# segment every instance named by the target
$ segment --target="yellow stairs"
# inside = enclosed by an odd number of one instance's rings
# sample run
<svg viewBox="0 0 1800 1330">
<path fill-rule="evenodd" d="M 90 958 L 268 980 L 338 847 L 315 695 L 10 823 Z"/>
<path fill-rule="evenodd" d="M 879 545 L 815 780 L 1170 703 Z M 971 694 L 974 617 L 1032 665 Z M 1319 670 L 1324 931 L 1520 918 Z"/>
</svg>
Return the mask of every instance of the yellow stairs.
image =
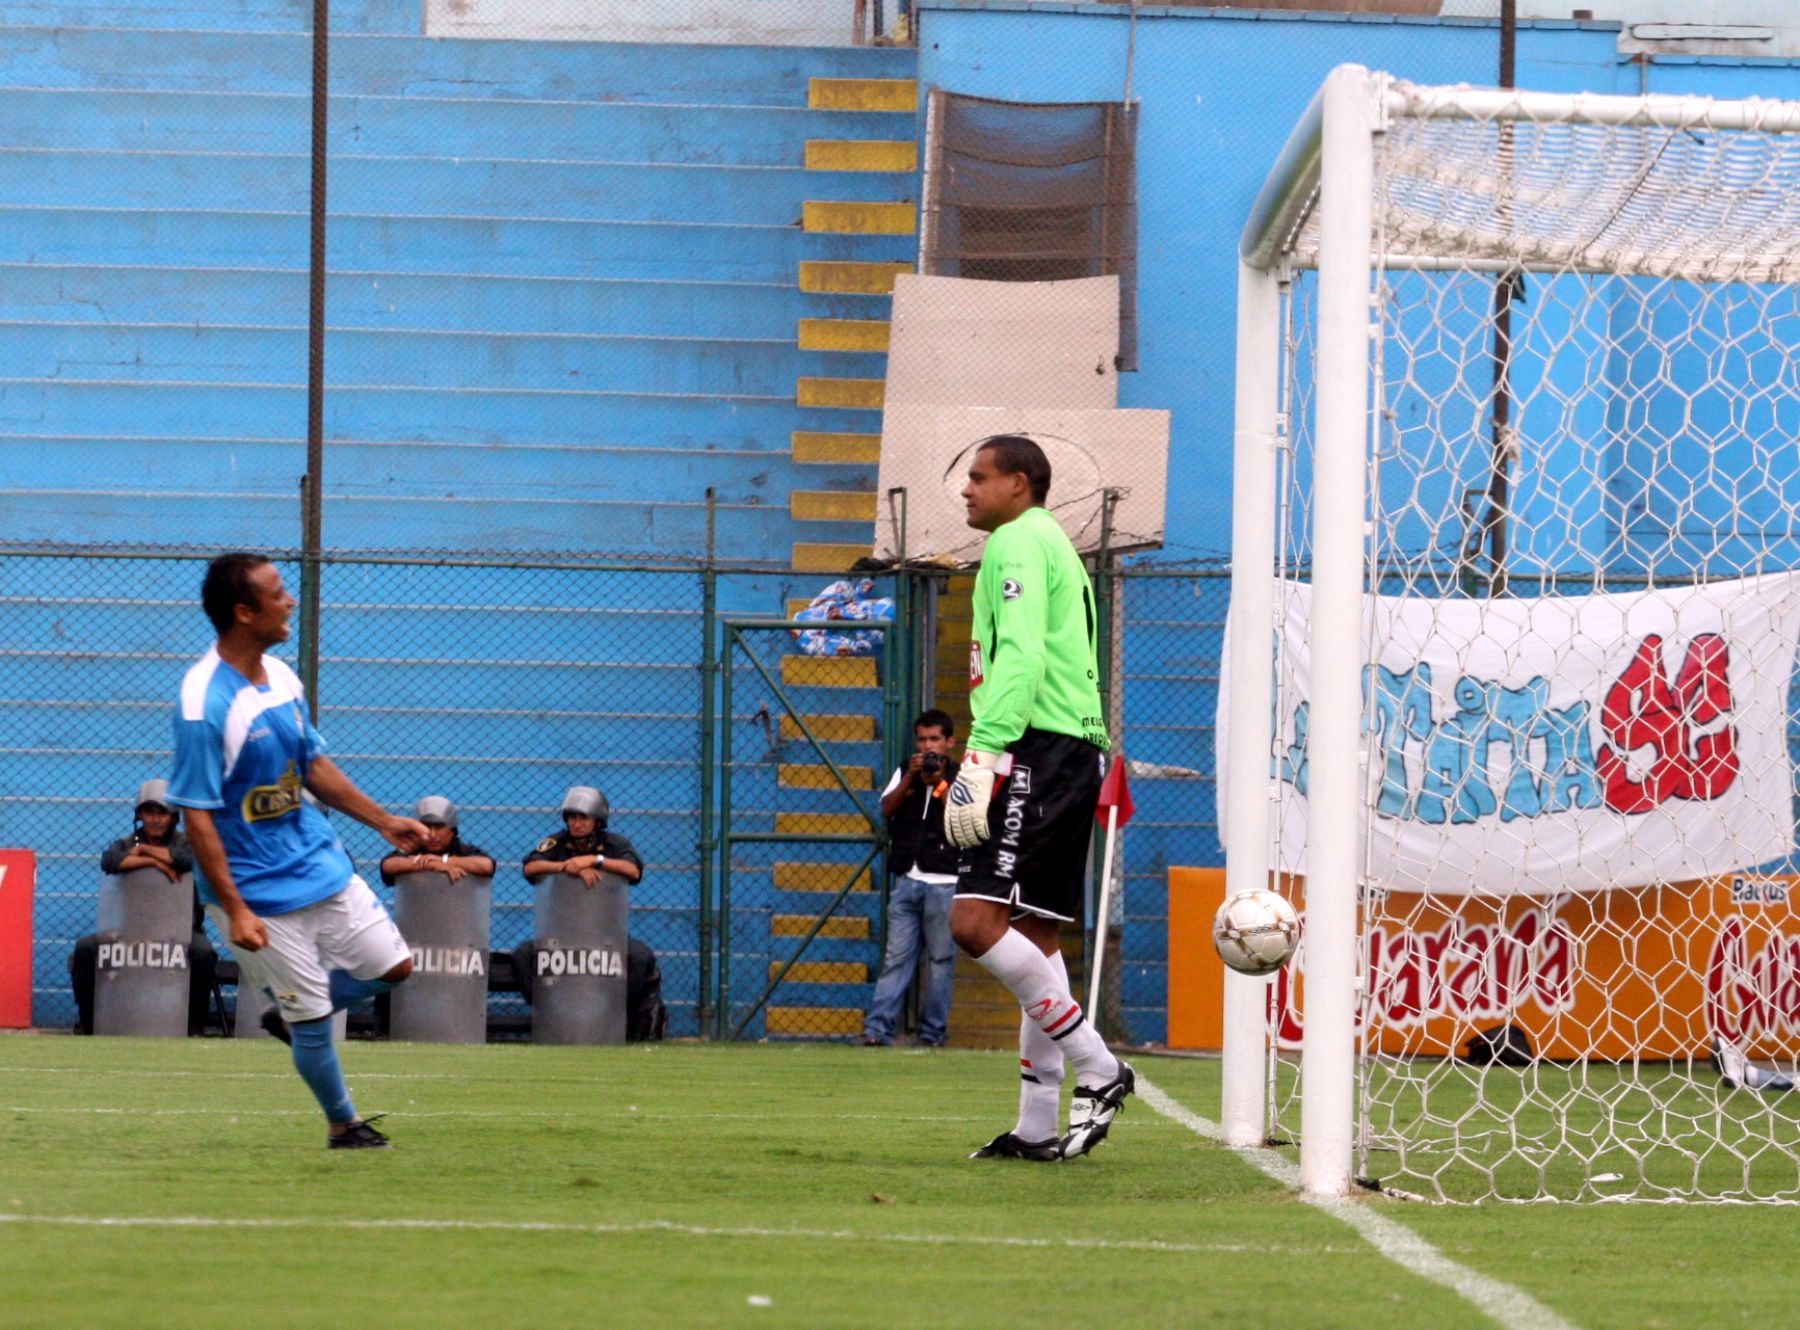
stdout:
<svg viewBox="0 0 1800 1330">
<path fill-rule="evenodd" d="M 870 172 L 912 177 L 919 171 L 919 149 L 913 128 L 919 93 L 916 79 L 815 78 L 809 81 L 808 105 L 813 111 L 892 112 L 898 137 L 879 139 L 813 139 L 804 146 L 807 170 Z M 918 214 L 916 201 L 843 201 L 820 199 L 803 203 L 802 226 L 809 235 L 917 235 Z M 891 294 L 895 275 L 912 269 L 912 263 L 808 260 L 799 263 L 798 288 L 811 294 L 867 296 L 876 308 Z M 890 322 L 872 318 L 801 318 L 796 334 L 800 350 L 830 353 L 886 353 Z M 796 402 L 802 408 L 878 412 L 883 404 L 883 380 L 845 375 L 801 376 L 796 385 Z M 796 431 L 791 440 L 793 460 L 802 464 L 873 466 L 879 459 L 878 432 Z M 796 521 L 875 523 L 876 497 L 872 491 L 800 491 L 790 495 L 791 514 Z M 801 572 L 842 573 L 873 551 L 871 543 L 797 542 L 792 567 Z"/>
</svg>

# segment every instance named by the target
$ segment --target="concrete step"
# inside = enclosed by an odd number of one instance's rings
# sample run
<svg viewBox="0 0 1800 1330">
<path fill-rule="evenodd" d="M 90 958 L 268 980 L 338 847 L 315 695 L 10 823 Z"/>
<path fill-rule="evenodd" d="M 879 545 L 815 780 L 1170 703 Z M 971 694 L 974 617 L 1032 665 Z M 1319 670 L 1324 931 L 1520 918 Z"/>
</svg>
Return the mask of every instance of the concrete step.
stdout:
<svg viewBox="0 0 1800 1330">
<path fill-rule="evenodd" d="M 842 889 L 849 876 L 850 865 L 842 863 L 803 861 L 778 861 L 773 868 L 772 884 L 777 891 L 790 892 L 816 892 L 834 894 Z M 873 890 L 872 875 L 867 868 L 857 873 L 851 892 L 865 893 Z"/>
<path fill-rule="evenodd" d="M 789 395 L 716 394 L 700 398 L 630 392 L 421 389 L 337 384 L 328 391 L 326 438 L 565 445 L 571 441 L 601 440 L 660 447 L 778 449 L 792 434 L 798 414 Z M 280 384 L 153 383 L 124 380 L 21 380 L 0 375 L 0 433 L 105 435 L 134 434 L 181 437 L 279 437 L 291 429 L 299 438 L 305 418 L 304 388 L 299 381 Z M 866 413 L 810 411 L 803 414 L 809 423 L 848 429 Z"/>
<path fill-rule="evenodd" d="M 848 269 L 910 270 L 916 236 L 810 235 L 787 223 L 765 225 L 474 218 L 345 214 L 335 208 L 328 233 L 328 263 L 335 271 L 453 275 L 734 281 L 792 285 L 797 266 L 811 259 Z M 306 211 L 208 211 L 184 205 L 162 209 L 110 209 L 103 204 L 91 209 L 12 207 L 0 211 L 0 261 L 85 265 L 277 267 L 304 271 L 309 256 Z M 845 291 L 867 285 L 844 281 Z M 802 287 L 823 294 L 825 287 Z"/>
<path fill-rule="evenodd" d="M 50 26 L 294 32 L 310 32 L 314 21 L 311 0 L 135 0 L 131 3 L 102 0 L 13 0 L 0 6 L 0 23 Z M 419 0 L 334 0 L 330 12 L 332 32 L 344 34 L 376 31 L 417 32 L 420 18 Z"/>
<path fill-rule="evenodd" d="M 808 295 L 790 282 L 595 279 L 339 272 L 329 278 L 325 305 L 332 326 L 339 329 L 532 335 L 616 336 L 796 342 L 796 326 L 810 320 L 861 324 L 886 308 L 880 297 Z M 291 328 L 305 323 L 308 307 L 308 274 L 303 268 L 263 269 L 169 266 L 80 266 L 0 262 L 0 322 L 170 323 Z M 802 349 L 887 349 L 883 347 L 807 347 Z"/>
<path fill-rule="evenodd" d="M 770 1007 L 766 1013 L 766 1032 L 771 1037 L 796 1038 L 837 1038 L 854 1037 L 861 1032 L 864 1011 L 863 1007 L 824 1006 L 813 1008 L 786 1005 Z M 782 993 L 783 1000 L 791 1000 L 791 995 Z"/>
<path fill-rule="evenodd" d="M 875 717 L 867 714 L 807 714 L 805 718 L 807 727 L 821 743 L 873 743 L 876 739 Z M 781 723 L 781 734 L 784 739 L 805 741 L 799 724 L 793 716 L 783 715 Z"/>
<path fill-rule="evenodd" d="M 909 124 L 896 124 L 893 116 L 815 111 L 793 106 L 718 106 L 595 101 L 521 100 L 497 101 L 468 97 L 340 96 L 330 99 L 328 145 L 334 160 L 350 155 L 544 159 L 568 162 L 640 162 L 697 165 L 779 166 L 834 171 L 915 171 L 917 152 Z M 310 96 L 302 92 L 249 96 L 234 92 L 0 87 L 0 147 L 305 154 L 311 146 Z"/>
<path fill-rule="evenodd" d="M 903 48 L 803 48 L 692 46 L 670 43 L 628 43 L 446 40 L 425 38 L 414 35 L 347 35 L 333 46 L 331 69 L 332 90 L 342 96 L 371 95 L 709 105 L 808 105 L 808 80 L 821 75 L 852 78 L 908 76 L 917 69 L 917 52 Z M 241 31 L 161 30 L 73 23 L 58 5 L 58 16 L 46 24 L 0 27 L 0 86 L 191 90 L 300 94 L 310 89 L 311 39 L 309 32 L 254 34 Z"/>
<path fill-rule="evenodd" d="M 793 391 L 797 378 L 841 362 L 879 373 L 885 358 L 801 352 L 791 342 L 705 339 L 366 332 L 332 328 L 326 335 L 330 383 L 412 389 L 629 392 L 695 397 L 757 396 L 775 398 Z M 177 382 L 211 385 L 305 383 L 307 338 L 304 325 L 280 329 L 212 326 L 0 323 L 0 365 L 9 379 Z"/>
<path fill-rule="evenodd" d="M 837 775 L 825 764 L 793 763 L 781 763 L 778 769 L 778 783 L 782 789 L 843 791 L 838 779 L 839 773 L 852 790 L 866 791 L 873 788 L 873 772 L 868 766 L 840 764 Z"/>
<path fill-rule="evenodd" d="M 433 498 L 327 494 L 323 538 L 330 549 L 493 550 L 657 557 L 685 553 L 697 558 L 705 546 L 706 516 L 702 500 L 589 501 L 579 498 L 473 500 L 452 493 Z M 7 513 L 9 539 L 17 543 L 60 542 L 74 530 L 98 544 L 219 545 L 295 548 L 300 541 L 295 492 L 239 491 L 229 493 L 33 486 L 0 489 L 0 507 Z M 784 510 L 747 505 L 723 511 L 717 528 L 718 552 L 723 560 L 761 558 L 792 545 L 796 532 Z"/>
<path fill-rule="evenodd" d="M 796 168 L 464 159 L 445 156 L 384 158 L 339 154 L 330 165 L 331 206 L 339 211 L 395 217 L 444 215 L 569 220 L 794 225 L 819 209 L 811 200 L 832 199 L 831 216 L 805 228 L 816 231 L 912 234 L 910 193 L 912 178 L 855 172 L 822 173 Z M 303 210 L 309 199 L 308 158 L 302 154 L 155 154 L 57 149 L 0 149 L 0 193 L 12 206 Z"/>
<path fill-rule="evenodd" d="M 722 504 L 774 504 L 771 492 L 795 480 L 781 452 L 621 447 L 342 441 L 332 442 L 327 489 L 332 495 L 390 494 L 403 498 L 457 496 L 473 500 L 567 494 L 607 500 L 642 500 L 644 468 L 654 468 L 659 490 L 674 496 L 701 496 L 710 485 Z M 0 487 L 66 486 L 70 476 L 101 480 L 114 489 L 186 491 L 198 477 L 218 477 L 216 491 L 286 492 L 304 467 L 302 439 L 87 438 L 0 434 Z M 857 467 L 832 468 L 844 486 L 865 483 L 866 475 Z M 805 480 L 821 479 L 823 469 L 807 469 Z"/>
</svg>

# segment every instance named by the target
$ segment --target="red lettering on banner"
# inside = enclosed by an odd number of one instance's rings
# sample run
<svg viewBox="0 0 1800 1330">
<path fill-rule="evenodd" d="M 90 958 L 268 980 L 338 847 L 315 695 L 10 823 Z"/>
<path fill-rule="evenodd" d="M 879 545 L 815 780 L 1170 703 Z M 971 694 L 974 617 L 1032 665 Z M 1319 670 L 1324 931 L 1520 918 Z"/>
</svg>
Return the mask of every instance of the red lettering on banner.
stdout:
<svg viewBox="0 0 1800 1330">
<path fill-rule="evenodd" d="M 1623 813 L 1645 813 L 1671 798 L 1707 801 L 1729 789 L 1740 768 L 1731 725 L 1695 737 L 1695 729 L 1731 715 L 1733 703 L 1729 685 L 1729 644 L 1718 634 L 1701 634 L 1692 640 L 1673 684 L 1669 681 L 1661 659 L 1662 636 L 1646 635 L 1623 674 L 1610 687 L 1602 705 L 1601 723 L 1609 744 L 1602 745 L 1595 755 L 1607 807 Z M 1631 778 L 1623 754 L 1645 747 L 1654 753 L 1641 780 Z"/>
<path fill-rule="evenodd" d="M 1529 1003 L 1552 1015 L 1573 1010 L 1575 1000 L 1576 940 L 1568 928 L 1545 910 L 1529 910 L 1510 925 L 1449 923 L 1431 933 L 1375 927 L 1369 935 L 1370 977 L 1366 1008 L 1358 1013 L 1359 1027 L 1368 1018 L 1387 1028 L 1412 1028 L 1441 1017 L 1467 1020 L 1508 1018 Z M 1303 973 L 1304 941 L 1293 961 L 1278 973 L 1269 995 L 1270 1015 L 1280 1044 L 1298 1045 L 1304 1028 L 1293 983 Z"/>
<path fill-rule="evenodd" d="M 1741 1043 L 1754 1043 L 1761 1037 L 1778 1036 L 1785 1040 L 1800 1029 L 1800 938 L 1775 933 L 1752 955 L 1744 919 L 1734 916 L 1722 926 L 1708 959 L 1705 989 L 1705 1012 L 1707 1032 Z"/>
</svg>

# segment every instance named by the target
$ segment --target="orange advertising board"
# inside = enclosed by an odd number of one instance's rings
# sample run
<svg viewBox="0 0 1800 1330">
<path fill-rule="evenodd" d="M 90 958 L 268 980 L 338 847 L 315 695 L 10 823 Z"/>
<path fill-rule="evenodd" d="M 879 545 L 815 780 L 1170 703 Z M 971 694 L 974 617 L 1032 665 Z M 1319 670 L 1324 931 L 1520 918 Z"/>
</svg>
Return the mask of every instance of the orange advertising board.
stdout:
<svg viewBox="0 0 1800 1330">
<path fill-rule="evenodd" d="M 1367 928 L 1365 1021 L 1374 1023 L 1381 1052 L 1437 1056 L 1461 1051 L 1475 1031 L 1510 1022 L 1525 1031 L 1538 1054 L 1551 1059 L 1679 1059 L 1704 1050 L 1717 1033 L 1762 1056 L 1791 1057 L 1800 1041 L 1800 925 L 1793 904 L 1800 879 L 1784 875 L 1737 874 L 1690 883 L 1551 897 L 1431 897 L 1394 892 L 1372 906 Z M 1210 943 L 1210 919 L 1225 894 L 1222 869 L 1170 870 L 1170 1043 L 1176 1047 L 1218 1048 L 1223 969 Z M 1278 1040 L 1297 1048 L 1303 1031 L 1304 921 L 1300 952 L 1269 986 Z"/>
</svg>

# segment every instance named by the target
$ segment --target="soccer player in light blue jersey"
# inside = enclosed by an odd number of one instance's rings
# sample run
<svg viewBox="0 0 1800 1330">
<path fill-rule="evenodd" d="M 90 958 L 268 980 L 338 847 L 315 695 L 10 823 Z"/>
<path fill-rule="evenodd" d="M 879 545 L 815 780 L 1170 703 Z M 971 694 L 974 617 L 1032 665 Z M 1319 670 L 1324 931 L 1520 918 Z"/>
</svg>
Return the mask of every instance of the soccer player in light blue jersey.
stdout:
<svg viewBox="0 0 1800 1330">
<path fill-rule="evenodd" d="M 357 1114 L 344 1081 L 332 1035 L 332 1014 L 392 989 L 412 972 L 411 952 L 391 919 L 359 875 L 326 817 L 302 793 L 375 829 L 398 849 L 410 852 L 425 841 L 427 828 L 413 819 L 391 815 L 358 789 L 324 753 L 324 741 L 305 715 L 303 687 L 289 666 L 264 651 L 288 638 L 294 602 L 274 565 L 260 554 L 230 553 L 211 561 L 202 587 L 203 608 L 219 634 L 215 647 L 188 670 L 174 716 L 175 764 L 169 801 L 185 809 L 202 900 L 240 965 L 240 993 L 259 989 L 277 1006 L 264 1017 L 265 1028 L 291 1045 L 294 1064 L 326 1113 L 330 1148 L 384 1148 L 389 1139 Z"/>
</svg>

